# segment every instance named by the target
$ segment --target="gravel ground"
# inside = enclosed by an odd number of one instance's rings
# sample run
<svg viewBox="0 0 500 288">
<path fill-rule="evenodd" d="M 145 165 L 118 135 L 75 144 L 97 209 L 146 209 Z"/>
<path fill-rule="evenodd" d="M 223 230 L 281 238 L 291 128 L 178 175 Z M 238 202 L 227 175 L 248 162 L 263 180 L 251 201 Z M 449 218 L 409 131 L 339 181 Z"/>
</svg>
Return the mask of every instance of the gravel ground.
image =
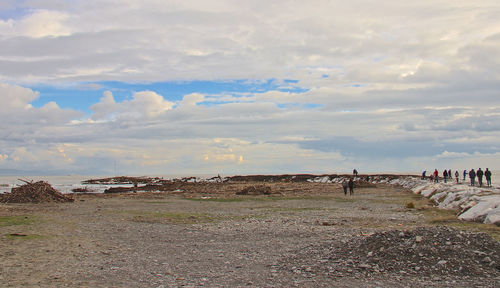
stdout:
<svg viewBox="0 0 500 288">
<path fill-rule="evenodd" d="M 404 189 L 385 185 L 356 189 L 354 196 L 344 196 L 338 184 L 304 183 L 266 183 L 274 194 L 253 196 L 240 196 L 234 195 L 249 186 L 263 183 L 223 183 L 216 185 L 195 186 L 164 193 L 142 193 L 122 195 L 77 195 L 74 203 L 25 204 L 0 204 L 0 250 L 0 286 L 5 287 L 500 287 L 499 243 L 486 234 L 474 234 L 445 227 L 433 227 L 419 209 L 405 209 L 405 202 L 427 203 Z M 20 223 L 8 223 L 4 219 L 15 219 Z"/>
</svg>

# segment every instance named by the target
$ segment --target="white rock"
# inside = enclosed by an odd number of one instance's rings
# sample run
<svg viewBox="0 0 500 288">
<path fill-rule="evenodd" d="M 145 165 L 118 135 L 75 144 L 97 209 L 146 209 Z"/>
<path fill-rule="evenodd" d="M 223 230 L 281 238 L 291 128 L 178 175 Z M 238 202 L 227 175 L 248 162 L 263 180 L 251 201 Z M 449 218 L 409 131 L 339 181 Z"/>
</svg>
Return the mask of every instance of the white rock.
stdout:
<svg viewBox="0 0 500 288">
<path fill-rule="evenodd" d="M 463 213 L 459 215 L 458 219 L 469 221 L 485 221 L 486 216 L 488 216 L 489 212 L 492 212 L 492 215 L 498 214 L 495 212 L 491 211 L 495 209 L 500 205 L 500 195 L 492 195 L 490 196 L 485 196 L 480 198 L 477 204 L 473 206 L 469 209 Z M 495 218 L 495 216 L 491 217 Z"/>
</svg>

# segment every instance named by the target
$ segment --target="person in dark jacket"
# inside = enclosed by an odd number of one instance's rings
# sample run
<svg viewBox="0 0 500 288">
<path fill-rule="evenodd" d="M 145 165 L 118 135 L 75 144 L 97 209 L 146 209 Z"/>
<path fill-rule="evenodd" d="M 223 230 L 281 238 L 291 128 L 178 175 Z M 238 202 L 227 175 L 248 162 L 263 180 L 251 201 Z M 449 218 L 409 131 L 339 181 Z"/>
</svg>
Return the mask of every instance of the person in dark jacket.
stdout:
<svg viewBox="0 0 500 288">
<path fill-rule="evenodd" d="M 469 172 L 469 174 L 471 186 L 474 186 L 475 182 L 476 173 L 475 173 L 474 169 L 471 169 Z"/>
<path fill-rule="evenodd" d="M 488 188 L 489 187 L 491 186 L 491 172 L 487 167 L 485 171 L 486 172 L 484 172 Z"/>
<path fill-rule="evenodd" d="M 458 184 L 459 182 L 459 173 L 457 169 L 455 172 L 456 183 Z"/>
<path fill-rule="evenodd" d="M 448 176 L 448 172 L 449 171 L 445 170 L 443 172 L 444 183 L 448 182 L 447 181 Z"/>
<path fill-rule="evenodd" d="M 463 181 L 467 180 L 466 179 L 466 176 L 467 172 L 464 168 L 463 175 Z"/>
<path fill-rule="evenodd" d="M 354 183 L 352 178 L 350 178 L 348 184 L 350 195 L 353 195 Z"/>
<path fill-rule="evenodd" d="M 479 168 L 476 173 L 476 175 L 478 179 L 478 183 L 481 188 L 482 186 L 483 180 L 483 176 L 484 174 L 482 170 L 480 169 L 482 168 Z"/>
</svg>

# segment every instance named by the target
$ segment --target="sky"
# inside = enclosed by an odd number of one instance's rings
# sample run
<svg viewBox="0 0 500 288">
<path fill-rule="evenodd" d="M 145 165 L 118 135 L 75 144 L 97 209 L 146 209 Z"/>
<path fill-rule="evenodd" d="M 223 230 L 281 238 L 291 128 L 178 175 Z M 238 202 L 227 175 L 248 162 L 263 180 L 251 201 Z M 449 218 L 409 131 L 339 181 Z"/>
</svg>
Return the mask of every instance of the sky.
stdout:
<svg viewBox="0 0 500 288">
<path fill-rule="evenodd" d="M 425 0 L 412 2 L 395 0 L 372 1 L 218 0 L 188 1 L 182 0 L 1 0 L 0 9 L 0 175 L 24 174 L 39 175 L 209 175 L 301 173 L 346 173 L 355 168 L 360 172 L 413 172 L 437 169 L 467 170 L 478 167 L 500 170 L 500 1 Z"/>
</svg>

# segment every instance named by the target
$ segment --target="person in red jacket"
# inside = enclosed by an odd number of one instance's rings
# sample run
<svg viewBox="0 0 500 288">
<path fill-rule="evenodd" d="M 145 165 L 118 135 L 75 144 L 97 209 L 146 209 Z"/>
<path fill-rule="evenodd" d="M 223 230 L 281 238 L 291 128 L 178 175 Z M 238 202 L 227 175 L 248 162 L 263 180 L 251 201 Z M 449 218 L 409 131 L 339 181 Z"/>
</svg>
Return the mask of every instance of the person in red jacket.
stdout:
<svg viewBox="0 0 500 288">
<path fill-rule="evenodd" d="M 434 181 L 437 183 L 440 181 L 438 180 L 439 178 L 439 173 L 437 169 L 435 169 L 434 174 Z"/>
</svg>

